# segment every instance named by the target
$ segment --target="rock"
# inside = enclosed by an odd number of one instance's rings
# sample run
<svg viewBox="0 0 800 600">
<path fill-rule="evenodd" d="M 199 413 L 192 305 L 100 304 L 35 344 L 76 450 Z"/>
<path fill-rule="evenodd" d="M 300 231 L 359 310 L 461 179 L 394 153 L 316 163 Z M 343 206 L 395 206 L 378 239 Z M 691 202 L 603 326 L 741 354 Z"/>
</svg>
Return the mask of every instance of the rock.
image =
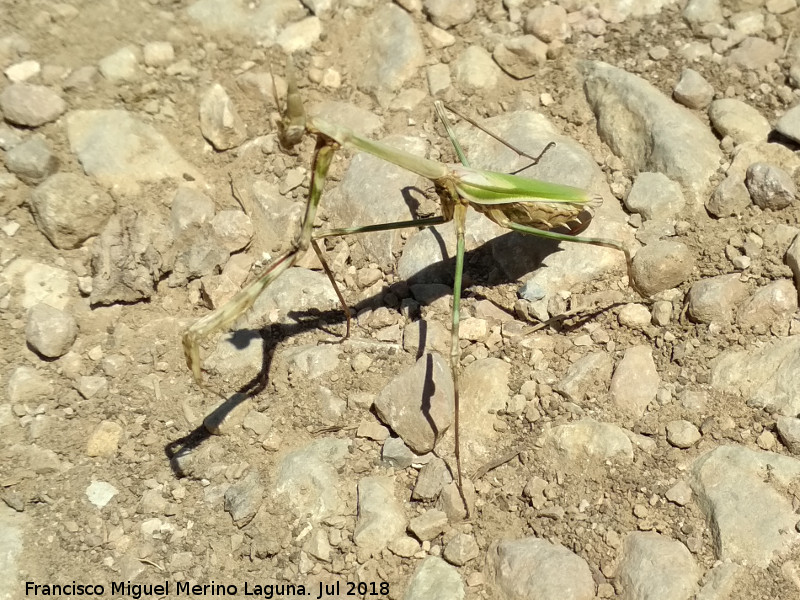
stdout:
<svg viewBox="0 0 800 600">
<path fill-rule="evenodd" d="M 639 250 L 633 260 L 633 276 L 639 290 L 647 296 L 651 296 L 661 291 L 676 287 L 690 278 L 694 265 L 694 259 L 690 251 L 683 243 L 669 240 L 663 240 L 649 245 Z"/>
<path fill-rule="evenodd" d="M 364 49 L 363 57 L 365 57 L 359 79 L 359 87 L 366 92 L 376 94 L 383 104 L 411 78 L 415 76 L 419 68 L 424 65 L 425 53 L 421 38 L 412 17 L 398 6 L 391 4 L 386 4 L 377 9 L 363 26 L 360 47 Z"/>
<path fill-rule="evenodd" d="M 290 54 L 311 49 L 314 44 L 319 40 L 323 32 L 322 22 L 317 16 L 311 16 L 286 26 L 280 33 L 277 39 L 277 43 L 285 53 Z"/>
<path fill-rule="evenodd" d="M 665 496 L 667 500 L 674 503 L 679 506 L 685 506 L 692 500 L 692 489 L 686 481 L 680 481 L 666 491 Z"/>
<path fill-rule="evenodd" d="M 394 481 L 391 477 L 372 476 L 361 479 L 358 484 L 358 516 L 353 536 L 353 540 L 356 545 L 372 553 L 378 552 L 399 536 L 405 531 L 407 522 L 400 502 L 395 498 L 393 493 Z"/>
<path fill-rule="evenodd" d="M 480 550 L 474 536 L 467 534 L 459 533 L 448 542 L 444 549 L 443 555 L 446 561 L 456 566 L 462 566 L 479 556 Z"/>
<path fill-rule="evenodd" d="M 77 156 L 86 174 L 95 178 L 106 187 L 120 186 L 122 191 L 137 191 L 139 183 L 171 178 L 183 182 L 185 174 L 197 181 L 203 181 L 203 176 L 180 156 L 161 133 L 124 110 L 79 110 L 70 112 L 66 119 L 68 136 L 71 149 Z"/>
<path fill-rule="evenodd" d="M 121 48 L 112 54 L 105 57 L 99 61 L 98 65 L 100 73 L 108 80 L 114 82 L 134 81 L 140 77 L 140 71 L 138 63 L 140 51 L 137 47 L 132 45 Z"/>
<path fill-rule="evenodd" d="M 700 574 L 699 568 L 688 549 L 680 542 L 655 533 L 645 532 L 634 532 L 627 535 L 623 544 L 621 560 L 616 570 L 616 576 L 628 598 L 657 598 L 665 600 L 687 600 L 697 591 Z"/>
<path fill-rule="evenodd" d="M 723 275 L 702 280 L 693 284 L 688 295 L 688 313 L 693 320 L 703 323 L 726 323 L 733 320 L 734 312 L 747 296 L 747 286 L 741 282 L 738 274 Z"/>
<path fill-rule="evenodd" d="M 394 378 L 380 393 L 373 404 L 380 419 L 402 438 L 412 451 L 421 454 L 431 451 L 439 439 L 452 424 L 454 396 L 453 385 L 449 367 L 441 356 L 434 354 L 425 354 L 416 362 L 415 366 Z"/>
<path fill-rule="evenodd" d="M 741 214 L 747 206 L 751 205 L 751 198 L 744 181 L 735 176 L 728 176 L 721 182 L 712 195 L 706 202 L 706 208 L 711 215 L 718 217 L 723 217 Z"/>
<path fill-rule="evenodd" d="M 423 6 L 425 13 L 429 16 L 432 23 L 436 26 L 445 30 L 455 26 L 467 23 L 473 18 L 476 12 L 476 5 L 475 0 L 425 0 Z"/>
<path fill-rule="evenodd" d="M 701 439 L 701 434 L 695 425 L 688 421 L 684 420 L 677 420 L 671 421 L 666 425 L 666 433 L 667 441 L 672 445 L 678 448 L 684 449 L 689 448 Z"/>
<path fill-rule="evenodd" d="M 247 131 L 246 126 L 238 114 L 232 101 L 223 87 L 216 82 L 204 94 L 200 102 L 199 110 L 200 118 L 200 127 L 203 135 L 216 149 L 221 151 L 236 147 L 243 143 L 247 137 Z"/>
<path fill-rule="evenodd" d="M 586 561 L 559 544 L 554 544 L 546 540 L 531 537 L 522 539 L 502 541 L 490 548 L 487 558 L 490 580 L 495 588 L 493 595 L 498 598 L 501 594 L 509 598 L 533 598 L 545 600 L 592 600 L 595 596 L 595 586 L 590 569 Z"/>
<path fill-rule="evenodd" d="M 421 545 L 416 539 L 406 535 L 402 535 L 391 542 L 388 547 L 391 552 L 398 556 L 405 558 L 410 558 L 420 551 Z"/>
<path fill-rule="evenodd" d="M 85 492 L 89 502 L 98 508 L 102 508 L 106 506 L 114 496 L 118 494 L 118 490 L 114 486 L 107 482 L 101 481 L 92 481 L 89 486 L 88 485 Z"/>
<path fill-rule="evenodd" d="M 610 390 L 613 403 L 627 414 L 635 418 L 643 416 L 648 406 L 656 397 L 660 381 L 650 346 L 634 346 L 627 349 L 623 357 L 617 366 L 611 379 Z"/>
<path fill-rule="evenodd" d="M 580 403 L 590 394 L 598 393 L 606 389 L 610 381 L 613 365 L 611 358 L 606 352 L 598 351 L 583 356 L 572 364 L 563 378 L 554 386 L 554 390 L 573 402 Z"/>
<path fill-rule="evenodd" d="M 462 461 L 468 470 L 475 468 L 490 458 L 490 442 L 499 436 L 494 426 L 498 418 L 492 414 L 504 409 L 509 397 L 509 380 L 511 365 L 499 358 L 487 358 L 474 361 L 464 368 L 460 377 L 460 428 Z"/>
<path fill-rule="evenodd" d="M 786 554 L 796 545 L 798 535 L 795 529 L 797 518 L 784 487 L 800 476 L 800 461 L 789 457 L 761 451 L 754 451 L 743 447 L 721 446 L 703 455 L 693 463 L 691 484 L 700 506 L 714 534 L 713 539 L 715 554 L 718 559 L 750 564 L 765 569 L 775 560 Z M 763 473 L 769 468 L 770 478 L 765 480 Z"/>
<path fill-rule="evenodd" d="M 115 207 L 114 200 L 103 190 L 94 186 L 90 179 L 70 173 L 58 173 L 49 177 L 31 193 L 30 207 L 38 228 L 56 248 L 69 249 L 77 248 L 86 240 L 101 233 L 109 217 L 113 214 Z"/>
<path fill-rule="evenodd" d="M 753 202 L 763 209 L 779 210 L 787 207 L 794 203 L 796 196 L 796 188 L 791 176 L 785 171 L 773 165 L 765 163 L 755 163 L 748 166 L 745 182 Z"/>
<path fill-rule="evenodd" d="M 14 146 L 6 153 L 6 168 L 27 184 L 35 184 L 40 182 L 57 170 L 59 162 L 42 135 L 34 135 L 29 139 Z"/>
<path fill-rule="evenodd" d="M 295 513 L 301 515 L 310 514 L 312 522 L 319 522 L 327 518 L 342 514 L 344 504 L 339 492 L 340 477 L 336 470 L 343 462 L 348 453 L 349 441 L 331 438 L 324 438 L 313 441 L 302 448 L 286 455 L 280 463 L 275 483 L 276 494 L 283 494 Z"/>
<path fill-rule="evenodd" d="M 713 99 L 714 95 L 714 89 L 702 75 L 693 69 L 687 68 L 682 71 L 680 78 L 673 90 L 673 98 L 685 106 L 692 109 L 702 109 L 709 105 Z"/>
<path fill-rule="evenodd" d="M 717 140 L 703 123 L 685 108 L 676 105 L 659 91 L 643 79 L 602 62 L 584 61 L 579 65 L 585 79 L 584 88 L 590 105 L 596 116 L 599 135 L 611 148 L 617 156 L 624 156 L 632 170 L 659 172 L 682 185 L 692 203 L 699 203 L 706 197 L 711 176 L 716 172 L 721 156 Z M 692 147 L 687 147 L 686 139 L 693 139 Z"/>
<path fill-rule="evenodd" d="M 231 516 L 235 524 L 241 528 L 248 524 L 253 518 L 263 502 L 264 488 L 256 471 L 250 471 L 246 476 L 230 486 L 225 493 L 225 509 Z"/>
<path fill-rule="evenodd" d="M 735 98 L 722 98 L 712 102 L 708 109 L 709 118 L 714 129 L 723 137 L 728 136 L 732 138 L 736 144 L 765 141 L 771 129 L 769 122 L 757 109 Z"/>
<path fill-rule="evenodd" d="M 36 127 L 55 120 L 68 109 L 66 103 L 60 96 L 50 89 L 44 86 L 20 82 L 9 85 L 0 94 L 0 109 L 3 113 L 5 120 L 13 124 L 25 127 Z"/>
<path fill-rule="evenodd" d="M 457 569 L 440 558 L 433 556 L 428 556 L 419 565 L 412 576 L 405 593 L 404 600 L 463 600 L 465 596 L 464 584 Z"/>
<path fill-rule="evenodd" d="M 326 275 L 303 268 L 294 267 L 287 270 L 264 291 L 256 300 L 251 309 L 241 320 L 242 327 L 260 329 L 274 323 L 294 325 L 305 320 L 309 312 L 322 312 L 340 307 L 338 299 Z M 330 360 L 331 353 L 319 349 L 320 355 L 324 355 Z M 338 354 L 338 350 L 332 349 Z"/>
<path fill-rule="evenodd" d="M 561 468 L 582 470 L 589 464 L 601 464 L 610 460 L 624 465 L 633 462 L 633 447 L 628 437 L 620 427 L 609 423 L 603 423 L 590 419 L 581 420 L 555 427 L 545 435 L 545 446 L 556 452 Z M 530 492 L 532 498 L 537 494 Z"/>
<path fill-rule="evenodd" d="M 433 458 L 433 454 L 418 455 L 405 445 L 402 439 L 398 437 L 389 437 L 384 443 L 382 453 L 382 460 L 391 466 L 398 469 L 404 469 L 414 464 L 425 464 Z"/>
<path fill-rule="evenodd" d="M 450 66 L 442 63 L 438 63 L 427 68 L 427 80 L 429 92 L 431 96 L 435 97 L 443 95 L 451 86 Z"/>
<path fill-rule="evenodd" d="M 776 426 L 779 437 L 781 441 L 792 454 L 800 455 L 800 419 L 794 417 L 784 416 L 779 416 L 776 420 Z"/>
<path fill-rule="evenodd" d="M 37 304 L 42 303 L 61 310 L 66 308 L 77 294 L 77 288 L 74 274 L 63 269 L 21 258 L 13 260 L 5 269 L 2 275 L 16 287 L 24 289 L 19 302 L 24 309 L 30 308 Z"/>
<path fill-rule="evenodd" d="M 645 329 L 650 323 L 652 318 L 650 312 L 647 307 L 641 304 L 627 304 L 620 309 L 618 316 L 619 324 L 632 329 Z M 671 312 L 671 304 L 670 309 Z"/>
<path fill-rule="evenodd" d="M 500 71 L 489 53 L 480 46 L 472 45 L 466 48 L 452 64 L 452 73 L 460 89 L 469 94 L 493 88 L 497 85 Z"/>
<path fill-rule="evenodd" d="M 15 83 L 28 80 L 40 74 L 41 70 L 41 66 L 39 62 L 34 60 L 26 60 L 12 65 L 5 69 L 5 73 L 8 79 L 13 83 Z"/>
<path fill-rule="evenodd" d="M 340 361 L 339 357 L 340 349 L 334 345 L 303 345 L 289 348 L 283 354 L 284 359 L 290 367 L 290 372 L 300 374 L 306 378 L 312 380 L 317 379 L 323 375 L 336 369 Z"/>
<path fill-rule="evenodd" d="M 170 64 L 174 61 L 174 46 L 168 41 L 153 41 L 145 44 L 143 50 L 144 63 L 148 66 L 153 67 L 163 67 Z"/>
<path fill-rule="evenodd" d="M 747 400 L 748 405 L 761 408 L 787 416 L 797 416 L 800 412 L 800 336 L 792 336 L 749 351 L 745 350 L 725 350 L 711 362 L 711 386 L 724 393 L 740 395 Z"/>
<path fill-rule="evenodd" d="M 762 325 L 766 326 L 787 319 L 798 310 L 798 297 L 797 290 L 792 282 L 787 279 L 781 279 L 770 283 L 758 289 L 752 297 L 740 307 L 737 319 L 741 325 L 751 326 Z"/>
<path fill-rule="evenodd" d="M 800 289 L 800 235 L 797 235 L 786 252 L 785 257 L 785 261 L 791 270 L 793 274 L 796 288 Z"/>
<path fill-rule="evenodd" d="M 109 421 L 102 421 L 94 430 L 87 441 L 86 452 L 87 456 L 92 457 L 110 457 L 116 454 L 123 431 L 122 426 L 115 422 Z"/>
<path fill-rule="evenodd" d="M 199 24 L 205 30 L 214 32 L 218 31 L 240 36 L 243 35 L 260 40 L 274 41 L 281 29 L 289 23 L 305 17 L 306 11 L 302 4 L 296 0 L 271 0 L 267 3 L 250 6 L 236 4 L 232 5 L 226 0 L 195 0 L 187 9 L 188 16 Z"/>
<path fill-rule="evenodd" d="M 7 398 L 9 403 L 14 404 L 22 404 L 36 402 L 38 403 L 47 398 L 53 393 L 54 389 L 51 383 L 39 373 L 36 369 L 26 366 L 19 366 L 13 371 L 8 379 L 7 390 Z"/>
<path fill-rule="evenodd" d="M 491 56 L 504 72 L 517 79 L 524 79 L 535 75 L 547 59 L 547 44 L 533 35 L 525 35 L 512 38 L 496 45 Z"/>
<path fill-rule="evenodd" d="M 567 11 L 561 5 L 546 5 L 533 8 L 527 15 L 524 26 L 524 32 L 534 35 L 545 43 L 549 43 L 557 40 L 562 42 L 571 36 L 571 30 L 567 16 Z"/>
<path fill-rule="evenodd" d="M 764 39 L 756 37 L 747 37 L 728 54 L 727 61 L 729 65 L 746 69 L 762 69 L 775 62 L 782 55 L 782 49 L 777 45 Z"/>
<path fill-rule="evenodd" d="M 743 573 L 744 567 L 735 563 L 729 562 L 719 563 L 707 572 L 702 587 L 695 597 L 695 600 L 725 600 L 728 598 L 733 598 L 736 590 L 740 585 L 740 577 Z"/>
<path fill-rule="evenodd" d="M 412 499 L 419 500 L 434 500 L 439 494 L 444 486 L 449 484 L 453 479 L 446 463 L 440 458 L 434 456 L 428 463 L 424 465 L 420 471 L 412 493 Z"/>
<path fill-rule="evenodd" d="M 682 12 L 682 17 L 691 24 L 696 26 L 708 23 L 719 23 L 723 22 L 723 16 L 721 3 L 715 0 L 689 0 Z"/>
<path fill-rule="evenodd" d="M 432 540 L 442 533 L 446 528 L 448 524 L 448 517 L 444 512 L 437 509 L 429 509 L 422 514 L 411 519 L 408 525 L 408 530 L 418 539 L 422 542 Z"/>
<path fill-rule="evenodd" d="M 68 352 L 77 337 L 78 330 L 76 322 L 72 314 L 40 302 L 32 307 L 28 312 L 25 332 L 26 340 L 30 347 L 43 356 L 49 358 L 56 358 L 62 356 Z"/>
<path fill-rule="evenodd" d="M 625 205 L 630 211 L 641 214 L 645 220 L 674 218 L 680 213 L 684 206 L 685 200 L 679 185 L 660 173 L 649 173 L 643 172 L 638 174 L 625 201 Z"/>
</svg>

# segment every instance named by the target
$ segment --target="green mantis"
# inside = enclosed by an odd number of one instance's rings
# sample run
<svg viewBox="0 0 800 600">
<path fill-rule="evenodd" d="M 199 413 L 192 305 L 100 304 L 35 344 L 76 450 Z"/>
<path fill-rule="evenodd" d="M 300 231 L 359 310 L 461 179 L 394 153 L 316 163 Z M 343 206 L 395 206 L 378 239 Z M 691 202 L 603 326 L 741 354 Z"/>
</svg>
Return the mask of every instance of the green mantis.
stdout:
<svg viewBox="0 0 800 600">
<path fill-rule="evenodd" d="M 519 232 L 559 241 L 574 241 L 612 248 L 624 253 L 631 283 L 631 259 L 628 250 L 621 243 L 607 239 L 576 236 L 588 227 L 595 202 L 589 193 L 579 188 L 529 179 L 522 177 L 471 168 L 452 130 L 443 105 L 436 101 L 435 108 L 462 164 L 452 166 L 410 154 L 381 143 L 364 138 L 345 128 L 306 116 L 291 70 L 287 69 L 287 109 L 279 126 L 279 140 L 285 149 L 292 149 L 308 134 L 316 137 L 316 146 L 314 152 L 310 190 L 301 227 L 288 249 L 272 261 L 261 274 L 224 305 L 196 322 L 184 333 L 183 344 L 187 364 L 197 382 L 202 383 L 199 343 L 202 339 L 231 325 L 252 306 L 258 296 L 280 275 L 295 264 L 310 246 L 318 256 L 346 314 L 347 326 L 345 337 L 349 336 L 351 315 L 317 242 L 324 238 L 404 228 L 424 228 L 452 221 L 456 231 L 456 256 L 452 315 L 450 361 L 455 392 L 455 453 L 458 488 L 464 499 L 459 432 L 459 379 L 460 369 L 459 324 L 467 209 L 471 207 L 501 226 Z M 441 215 L 429 218 L 337 229 L 314 233 L 313 226 L 325 180 L 335 151 L 343 147 L 363 151 L 415 173 L 432 181 L 441 206 Z"/>
</svg>

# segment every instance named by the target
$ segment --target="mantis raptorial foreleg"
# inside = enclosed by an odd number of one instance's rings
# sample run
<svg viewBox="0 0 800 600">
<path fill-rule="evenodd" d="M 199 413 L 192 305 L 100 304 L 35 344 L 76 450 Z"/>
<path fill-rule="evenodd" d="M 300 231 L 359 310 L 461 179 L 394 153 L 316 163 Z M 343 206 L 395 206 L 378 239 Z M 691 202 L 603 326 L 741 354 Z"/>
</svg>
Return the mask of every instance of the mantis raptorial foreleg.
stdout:
<svg viewBox="0 0 800 600">
<path fill-rule="evenodd" d="M 284 271 L 295 264 L 310 245 L 318 255 L 347 316 L 347 336 L 350 331 L 350 312 L 316 241 L 324 238 L 405 228 L 419 228 L 454 222 L 457 240 L 453 299 L 450 360 L 455 392 L 455 449 L 458 486 L 464 500 L 460 437 L 459 394 L 460 370 L 459 330 L 461 289 L 464 263 L 466 210 L 470 206 L 501 226 L 524 233 L 561 241 L 574 241 L 617 249 L 624 253 L 627 262 L 629 281 L 632 285 L 630 253 L 617 241 L 590 237 L 577 237 L 589 224 L 595 200 L 590 194 L 579 188 L 471 168 L 453 133 L 442 104 L 437 102 L 436 109 L 462 164 L 450 166 L 405 152 L 382 143 L 366 139 L 343 127 L 306 117 L 291 71 L 287 81 L 288 88 L 287 111 L 278 127 L 281 146 L 288 149 L 297 145 L 306 134 L 315 135 L 317 142 L 313 160 L 311 185 L 301 229 L 288 250 L 268 265 L 262 273 L 224 305 L 192 325 L 183 337 L 183 344 L 188 365 L 198 383 L 203 382 L 198 344 L 202 339 L 229 326 L 252 306 L 258 296 Z M 335 229 L 314 234 L 313 225 L 322 190 L 334 152 L 342 146 L 363 151 L 431 180 L 439 197 L 442 215 L 431 218 Z M 511 147 L 536 162 L 550 146 L 551 142 L 537 158 Z"/>
</svg>

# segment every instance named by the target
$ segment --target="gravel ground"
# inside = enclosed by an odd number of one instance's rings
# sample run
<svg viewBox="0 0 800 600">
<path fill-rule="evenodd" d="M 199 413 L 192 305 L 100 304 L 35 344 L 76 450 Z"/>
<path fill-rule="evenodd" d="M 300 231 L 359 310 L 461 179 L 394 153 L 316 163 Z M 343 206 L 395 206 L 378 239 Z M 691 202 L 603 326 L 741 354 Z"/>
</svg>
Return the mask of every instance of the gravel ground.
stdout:
<svg viewBox="0 0 800 600">
<path fill-rule="evenodd" d="M 0 600 L 26 597 L 155 598 L 217 597 L 312 598 L 730 600 L 800 597 L 800 208 L 797 197 L 800 133 L 800 11 L 795 0 L 622 1 L 446 0 L 232 0 L 24 3 L 4 1 L 0 15 L 0 160 L 0 318 L 2 322 L 0 421 Z M 198 386 L 185 362 L 180 337 L 194 322 L 218 308 L 287 249 L 299 229 L 311 181 L 314 140 L 309 135 L 291 152 L 282 151 L 276 131 L 290 73 L 289 53 L 305 107 L 313 117 L 437 162 L 457 160 L 433 109 L 438 98 L 534 156 L 555 141 L 536 166 L 454 115 L 455 131 L 473 167 L 582 187 L 593 197 L 594 217 L 584 236 L 614 240 L 634 255 L 630 274 L 620 250 L 512 234 L 472 210 L 468 218 L 460 338 L 460 421 L 468 516 L 455 482 L 454 387 L 449 365 L 455 238 L 452 224 L 324 239 L 322 251 L 354 316 L 349 339 L 338 298 L 313 252 L 278 278 L 234 326 L 200 340 L 205 387 Z M 431 181 L 345 146 L 333 161 L 316 219 L 318 230 L 432 217 L 441 210 Z"/>
</svg>

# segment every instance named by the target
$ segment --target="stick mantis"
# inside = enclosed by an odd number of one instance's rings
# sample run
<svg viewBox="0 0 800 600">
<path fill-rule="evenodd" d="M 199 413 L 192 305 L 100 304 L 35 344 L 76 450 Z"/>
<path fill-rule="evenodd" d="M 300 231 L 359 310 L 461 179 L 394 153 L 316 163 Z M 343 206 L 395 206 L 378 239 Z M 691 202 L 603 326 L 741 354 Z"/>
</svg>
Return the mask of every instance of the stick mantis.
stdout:
<svg viewBox="0 0 800 600">
<path fill-rule="evenodd" d="M 285 150 L 295 148 L 307 134 L 316 137 L 309 194 L 301 226 L 289 248 L 266 266 L 262 273 L 225 304 L 194 323 L 183 336 L 183 346 L 188 366 L 198 384 L 203 385 L 199 345 L 204 338 L 231 325 L 252 306 L 259 295 L 280 275 L 295 264 L 310 247 L 315 251 L 343 308 L 347 320 L 345 338 L 350 336 L 351 313 L 318 244 L 324 238 L 405 228 L 425 228 L 453 221 L 456 234 L 456 252 L 451 329 L 450 364 L 454 385 L 454 427 L 457 485 L 468 515 L 469 511 L 463 489 L 459 419 L 459 388 L 460 368 L 459 323 L 467 209 L 471 207 L 501 226 L 522 233 L 558 241 L 580 242 L 616 249 L 625 254 L 629 283 L 633 285 L 630 254 L 627 248 L 617 241 L 600 238 L 579 236 L 589 225 L 596 202 L 587 191 L 574 187 L 472 168 L 456 138 L 441 102 L 435 102 L 435 109 L 462 164 L 452 166 L 411 154 L 381 143 L 364 138 L 345 128 L 306 115 L 290 63 L 287 67 L 287 93 L 286 108 L 278 127 L 279 142 Z M 325 180 L 335 151 L 343 147 L 363 151 L 415 173 L 432 181 L 441 206 L 441 215 L 429 218 L 336 229 L 315 233 L 313 227 Z M 537 161 L 552 145 L 552 141 L 536 158 L 507 144 L 515 151 Z M 496 136 L 460 113 L 448 109 L 499 140 Z"/>
</svg>

